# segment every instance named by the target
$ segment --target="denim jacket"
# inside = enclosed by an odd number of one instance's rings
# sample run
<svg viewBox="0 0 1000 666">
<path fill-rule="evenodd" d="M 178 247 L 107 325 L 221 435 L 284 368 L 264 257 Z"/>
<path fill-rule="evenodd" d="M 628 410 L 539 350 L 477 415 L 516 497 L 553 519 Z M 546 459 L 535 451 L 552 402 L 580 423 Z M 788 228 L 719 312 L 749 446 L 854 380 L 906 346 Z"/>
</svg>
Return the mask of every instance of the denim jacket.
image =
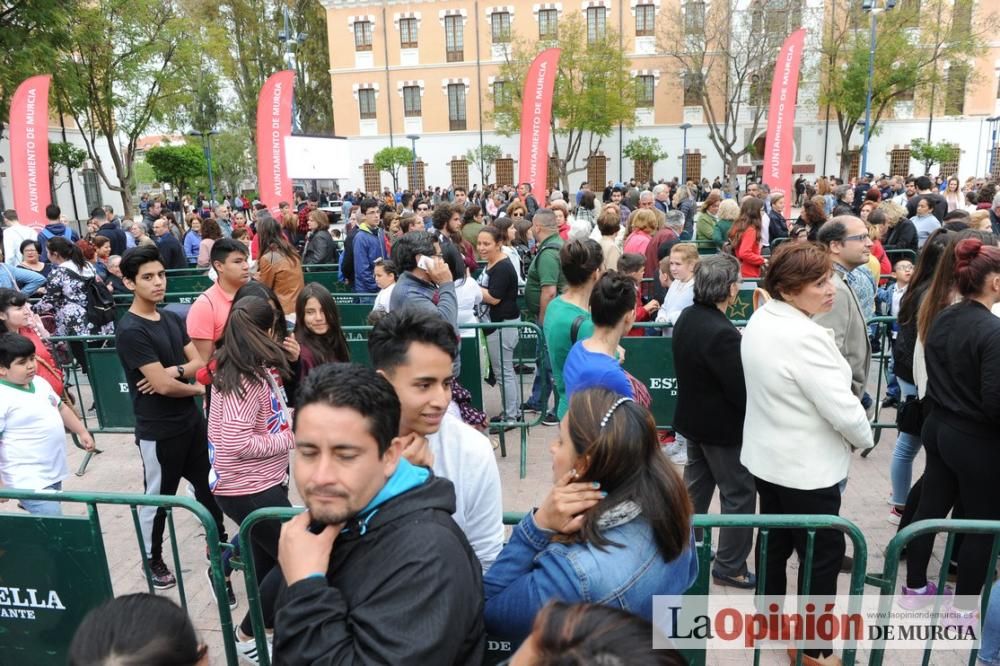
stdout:
<svg viewBox="0 0 1000 666">
<path fill-rule="evenodd" d="M 608 545 L 603 550 L 589 543 L 564 544 L 552 542 L 553 532 L 540 529 L 529 512 L 514 530 L 510 540 L 484 578 L 486 628 L 489 634 L 520 642 L 530 633 L 535 615 L 550 600 L 557 599 L 569 602 L 590 602 L 620 608 L 652 621 L 653 595 L 682 595 L 694 582 L 699 572 L 692 530 L 690 545 L 673 561 L 665 562 L 659 552 L 648 522 L 641 516 L 603 531 L 607 539 L 621 546 Z"/>
<path fill-rule="evenodd" d="M 20 291 L 26 296 L 31 296 L 40 288 L 46 285 L 47 280 L 45 276 L 30 270 L 15 266 L 14 267 L 4 264 L 0 264 L 0 287 L 12 289 L 16 291 Z"/>
</svg>

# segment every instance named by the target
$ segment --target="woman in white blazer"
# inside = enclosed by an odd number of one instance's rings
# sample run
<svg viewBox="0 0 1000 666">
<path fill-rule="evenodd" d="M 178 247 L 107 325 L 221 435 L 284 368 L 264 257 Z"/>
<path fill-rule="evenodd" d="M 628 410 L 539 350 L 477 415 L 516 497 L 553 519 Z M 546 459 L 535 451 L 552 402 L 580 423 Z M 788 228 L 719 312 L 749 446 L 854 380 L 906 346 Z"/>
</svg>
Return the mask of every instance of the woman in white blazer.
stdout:
<svg viewBox="0 0 1000 666">
<path fill-rule="evenodd" d="M 741 349 L 747 392 L 741 462 L 756 478 L 761 514 L 809 514 L 838 515 L 841 502 L 839 483 L 847 477 L 852 448 L 867 449 L 874 445 L 871 429 L 864 409 L 851 390 L 852 370 L 837 348 L 833 332 L 811 321 L 814 315 L 831 310 L 835 297 L 831 260 L 825 249 L 813 243 L 795 244 L 784 244 L 772 255 L 764 286 L 773 298 L 753 314 L 743 334 Z M 786 593 L 786 566 L 793 549 L 804 561 L 807 535 L 805 529 L 781 529 L 770 531 L 764 595 L 781 597 Z M 816 534 L 810 595 L 836 595 L 836 583 L 845 550 L 844 536 L 836 530 L 818 530 Z M 805 650 L 805 664 L 840 664 L 830 649 Z"/>
</svg>

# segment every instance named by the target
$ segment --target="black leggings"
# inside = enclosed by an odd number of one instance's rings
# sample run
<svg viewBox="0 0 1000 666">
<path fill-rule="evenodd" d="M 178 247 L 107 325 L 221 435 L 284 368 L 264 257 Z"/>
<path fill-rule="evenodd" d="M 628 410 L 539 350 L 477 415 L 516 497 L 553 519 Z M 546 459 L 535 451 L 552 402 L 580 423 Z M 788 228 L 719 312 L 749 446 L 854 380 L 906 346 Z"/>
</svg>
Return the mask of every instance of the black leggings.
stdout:
<svg viewBox="0 0 1000 666">
<path fill-rule="evenodd" d="M 963 518 L 985 520 L 1000 520 L 1000 486 L 996 479 L 996 470 L 1000 468 L 1000 441 L 996 438 L 981 438 L 950 426 L 931 413 L 923 424 L 922 439 L 926 453 L 926 465 L 918 504 L 912 521 L 944 518 L 957 502 L 962 503 Z M 967 534 L 958 557 L 959 570 L 956 587 L 956 595 L 979 596 L 987 577 L 987 567 L 993 540 L 991 535 Z M 934 535 L 925 535 L 910 541 L 907 554 L 907 587 L 918 588 L 927 585 L 927 569 L 933 547 Z"/>
<path fill-rule="evenodd" d="M 242 553 L 243 557 L 253 557 L 258 587 L 261 591 L 261 602 L 265 618 L 273 617 L 273 609 L 276 596 L 269 593 L 261 584 L 267 575 L 277 564 L 278 550 L 281 522 L 277 520 L 266 520 L 256 524 L 250 533 L 252 553 Z M 271 507 L 290 507 L 287 488 L 279 484 L 255 494 L 242 496 L 217 496 L 217 501 L 226 515 L 239 524 L 256 509 Z M 249 611 L 239 626 L 246 635 L 253 635 Z"/>
</svg>

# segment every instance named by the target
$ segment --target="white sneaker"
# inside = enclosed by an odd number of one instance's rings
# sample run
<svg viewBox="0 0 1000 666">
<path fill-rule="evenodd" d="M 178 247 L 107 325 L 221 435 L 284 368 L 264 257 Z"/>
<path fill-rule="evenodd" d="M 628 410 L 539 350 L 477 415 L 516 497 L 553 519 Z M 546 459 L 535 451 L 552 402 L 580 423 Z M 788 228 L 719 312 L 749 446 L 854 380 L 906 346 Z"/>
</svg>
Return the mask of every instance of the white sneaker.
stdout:
<svg viewBox="0 0 1000 666">
<path fill-rule="evenodd" d="M 260 663 L 256 640 L 253 638 L 247 641 L 241 641 L 238 627 L 234 629 L 234 636 L 238 657 L 242 662 L 256 666 Z M 267 648 L 269 660 L 272 654 L 272 641 L 267 639 Z"/>
<path fill-rule="evenodd" d="M 686 444 L 674 442 L 662 448 L 672 463 L 683 467 L 688 462 L 687 455 Z"/>
</svg>

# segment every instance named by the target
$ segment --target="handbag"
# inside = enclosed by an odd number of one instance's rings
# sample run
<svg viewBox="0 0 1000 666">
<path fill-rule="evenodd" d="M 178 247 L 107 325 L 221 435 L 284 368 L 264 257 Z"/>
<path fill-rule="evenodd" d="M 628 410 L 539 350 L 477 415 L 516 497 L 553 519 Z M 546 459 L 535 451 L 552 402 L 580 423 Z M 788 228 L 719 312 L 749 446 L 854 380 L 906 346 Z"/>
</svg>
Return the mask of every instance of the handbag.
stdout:
<svg viewBox="0 0 1000 666">
<path fill-rule="evenodd" d="M 76 400 L 72 393 L 66 388 L 64 382 L 60 397 L 63 402 L 70 406 L 76 414 L 75 406 Z M 63 378 L 62 372 L 56 369 L 43 358 L 36 355 L 36 361 L 44 367 L 49 372 L 53 375 L 62 379 Z M 77 412 L 78 418 L 80 416 Z"/>
<path fill-rule="evenodd" d="M 896 422 L 898 431 L 904 433 L 919 437 L 924 423 L 925 417 L 923 402 L 919 397 L 910 395 L 897 407 Z"/>
</svg>

